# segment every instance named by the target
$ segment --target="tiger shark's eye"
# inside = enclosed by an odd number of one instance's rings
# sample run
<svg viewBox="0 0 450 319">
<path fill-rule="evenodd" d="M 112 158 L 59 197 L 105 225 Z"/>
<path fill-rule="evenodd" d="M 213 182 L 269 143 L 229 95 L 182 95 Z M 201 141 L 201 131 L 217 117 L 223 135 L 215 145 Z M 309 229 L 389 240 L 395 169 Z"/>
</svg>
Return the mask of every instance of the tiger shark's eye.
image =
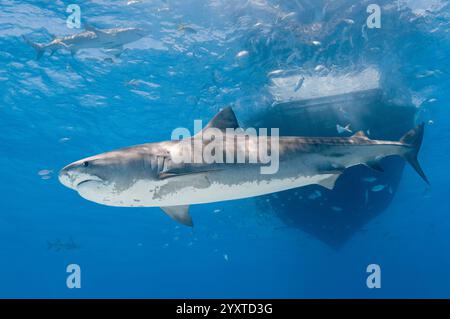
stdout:
<svg viewBox="0 0 450 319">
<path fill-rule="evenodd" d="M 90 166 L 89 165 L 89 163 L 90 162 L 87 161 L 83 162 L 83 166 L 86 167 Z"/>
</svg>

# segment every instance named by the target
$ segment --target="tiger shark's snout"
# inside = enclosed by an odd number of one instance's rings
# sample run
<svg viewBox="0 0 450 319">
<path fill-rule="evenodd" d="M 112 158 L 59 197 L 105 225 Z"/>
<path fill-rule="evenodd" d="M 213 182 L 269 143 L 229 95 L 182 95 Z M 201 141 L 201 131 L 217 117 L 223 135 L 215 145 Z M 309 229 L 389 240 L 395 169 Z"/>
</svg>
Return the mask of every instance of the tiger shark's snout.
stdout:
<svg viewBox="0 0 450 319">
<path fill-rule="evenodd" d="M 79 186 L 89 181 L 96 181 L 101 182 L 102 180 L 97 176 L 89 173 L 88 169 L 88 161 L 82 160 L 70 164 L 66 166 L 60 170 L 58 178 L 61 183 L 65 186 L 74 190 L 78 191 Z"/>
<path fill-rule="evenodd" d="M 73 176 L 73 172 L 71 168 L 72 164 L 70 164 L 61 169 L 58 176 L 60 183 L 69 188 L 74 188 L 73 185 L 73 180 L 74 180 Z"/>
</svg>

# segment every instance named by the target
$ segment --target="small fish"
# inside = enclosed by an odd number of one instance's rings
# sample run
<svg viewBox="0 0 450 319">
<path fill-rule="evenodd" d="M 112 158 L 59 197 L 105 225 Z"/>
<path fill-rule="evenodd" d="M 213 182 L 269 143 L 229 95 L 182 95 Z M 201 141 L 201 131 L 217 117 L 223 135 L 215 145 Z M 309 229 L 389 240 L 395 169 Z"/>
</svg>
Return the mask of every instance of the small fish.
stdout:
<svg viewBox="0 0 450 319">
<path fill-rule="evenodd" d="M 307 197 L 312 200 L 313 200 L 318 198 L 322 196 L 322 194 L 319 190 L 315 190 L 315 191 Z"/>
<path fill-rule="evenodd" d="M 49 175 L 44 175 L 40 177 L 42 178 L 40 179 L 47 180 L 51 178 L 51 176 Z"/>
<path fill-rule="evenodd" d="M 228 263 L 229 259 L 229 258 L 227 254 L 224 254 L 223 256 L 226 262 L 227 261 Z"/>
<path fill-rule="evenodd" d="M 367 178 L 363 178 L 363 181 L 370 183 L 371 183 L 377 180 L 377 178 L 373 177 L 365 177 Z"/>
<path fill-rule="evenodd" d="M 379 184 L 374 186 L 370 189 L 374 192 L 378 192 L 386 188 L 386 185 Z"/>
<path fill-rule="evenodd" d="M 217 213 L 221 212 L 221 209 L 216 209 L 212 212 Z"/>
<path fill-rule="evenodd" d="M 363 24 L 361 28 L 361 33 L 362 39 L 363 37 L 365 41 L 368 41 L 368 38 L 366 28 L 366 24 Z"/>
<path fill-rule="evenodd" d="M 348 111 L 347 111 L 341 106 L 340 105 L 338 109 L 339 111 L 339 112 L 343 113 L 344 117 L 348 117 L 349 115 Z"/>
<path fill-rule="evenodd" d="M 62 137 L 64 138 L 59 139 L 59 143 L 64 143 L 69 141 L 71 139 L 67 137 Z"/>
<path fill-rule="evenodd" d="M 282 21 L 288 18 L 290 18 L 296 15 L 296 12 L 291 12 L 287 14 L 283 16 L 282 16 L 280 20 Z"/>
<path fill-rule="evenodd" d="M 335 211 L 339 212 L 343 210 L 341 207 L 336 206 L 332 206 L 331 209 Z"/>
<path fill-rule="evenodd" d="M 315 41 L 317 40 L 310 42 L 315 46 L 320 46 L 321 44 L 321 42 L 319 41 Z"/>
<path fill-rule="evenodd" d="M 297 50 L 295 51 L 291 54 L 288 57 L 286 61 L 287 64 L 289 64 L 295 59 L 299 58 L 299 55 Z"/>
<path fill-rule="evenodd" d="M 430 193 L 430 189 L 428 188 L 426 188 L 423 192 L 422 196 L 424 197 L 422 198 L 429 198 L 431 197 Z"/>
<path fill-rule="evenodd" d="M 417 75 L 416 74 L 416 78 L 424 78 L 436 75 L 437 73 L 439 73 L 434 70 L 429 70 L 425 71 Z"/>
<path fill-rule="evenodd" d="M 42 169 L 44 170 L 40 170 L 38 173 L 39 176 L 42 176 L 51 174 L 53 172 L 52 170 Z"/>
<path fill-rule="evenodd" d="M 278 69 L 273 71 L 272 71 L 267 74 L 268 76 L 268 77 L 281 75 L 284 71 L 285 70 Z"/>
<path fill-rule="evenodd" d="M 346 132 L 349 133 L 353 133 L 351 129 L 350 128 L 350 124 L 348 124 L 344 127 L 340 126 L 342 125 L 337 124 L 336 127 L 338 133 L 341 134 Z"/>
<path fill-rule="evenodd" d="M 67 242 L 61 241 L 63 240 L 58 239 L 52 242 L 51 241 L 47 241 L 49 251 L 50 250 L 58 251 L 65 250 L 75 250 L 80 248 L 78 244 L 77 245 L 71 237 Z"/>
<path fill-rule="evenodd" d="M 314 69 L 315 72 L 320 72 L 326 69 L 327 68 L 323 65 L 317 65 Z"/>
<path fill-rule="evenodd" d="M 194 34 L 198 32 L 194 29 L 194 28 L 187 25 L 181 24 L 178 27 L 178 31 L 182 31 L 186 33 L 189 33 Z"/>
<path fill-rule="evenodd" d="M 249 52 L 245 50 L 242 50 L 244 51 L 239 51 L 241 52 L 237 53 L 236 58 L 240 59 L 243 58 L 247 57 L 249 56 Z"/>
<path fill-rule="evenodd" d="M 297 92 L 302 86 L 305 79 L 303 76 L 300 76 L 298 80 L 295 85 L 294 90 L 294 92 Z"/>
</svg>

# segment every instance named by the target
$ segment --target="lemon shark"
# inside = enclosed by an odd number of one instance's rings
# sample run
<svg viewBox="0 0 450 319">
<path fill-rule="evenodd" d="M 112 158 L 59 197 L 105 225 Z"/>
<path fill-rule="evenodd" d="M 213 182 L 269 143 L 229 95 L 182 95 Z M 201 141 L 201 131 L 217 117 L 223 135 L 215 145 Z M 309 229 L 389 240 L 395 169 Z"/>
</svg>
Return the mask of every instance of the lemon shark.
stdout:
<svg viewBox="0 0 450 319">
<path fill-rule="evenodd" d="M 61 169 L 59 179 L 62 184 L 78 192 L 81 197 L 97 203 L 111 206 L 134 207 L 161 207 L 163 211 L 175 220 L 189 226 L 194 225 L 188 211 L 189 205 L 247 198 L 281 191 L 313 184 L 317 184 L 332 190 L 336 181 L 346 168 L 362 164 L 377 170 L 382 170 L 378 162 L 383 158 L 389 156 L 399 156 L 405 159 L 428 184 L 428 180 L 418 162 L 417 157 L 423 138 L 424 127 L 423 123 L 408 132 L 398 141 L 371 140 L 361 130 L 350 137 L 298 137 L 280 136 L 277 141 L 278 170 L 272 174 L 261 174 L 261 167 L 268 165 L 255 153 L 257 136 L 247 135 L 241 140 L 239 134 L 247 134 L 239 130 L 239 125 L 233 110 L 229 107 L 220 111 L 200 133 L 185 139 L 143 144 L 120 149 L 81 159 Z M 247 159 L 254 154 L 257 161 L 213 163 L 204 156 L 205 152 L 198 154 L 189 147 L 196 143 L 211 146 L 217 151 L 235 153 L 239 150 L 243 151 Z M 231 128 L 236 130 L 236 136 L 224 135 L 222 139 L 213 138 L 205 132 L 210 129 L 224 131 Z M 192 163 L 175 161 L 180 155 L 188 153 L 190 159 L 198 155 L 201 160 Z M 269 151 L 274 152 L 273 140 L 269 147 Z"/>
<path fill-rule="evenodd" d="M 50 51 L 51 56 L 59 49 L 65 49 L 71 52 L 73 57 L 76 53 L 76 52 L 82 49 L 106 49 L 108 52 L 118 56 L 122 53 L 124 45 L 138 40 L 147 35 L 149 31 L 139 28 L 124 28 L 98 29 L 88 25 L 85 25 L 85 31 L 61 38 L 54 37 L 52 41 L 46 44 L 41 44 L 30 41 L 27 37 L 23 36 L 23 39 L 36 50 L 38 60 L 43 56 L 46 51 Z"/>
</svg>

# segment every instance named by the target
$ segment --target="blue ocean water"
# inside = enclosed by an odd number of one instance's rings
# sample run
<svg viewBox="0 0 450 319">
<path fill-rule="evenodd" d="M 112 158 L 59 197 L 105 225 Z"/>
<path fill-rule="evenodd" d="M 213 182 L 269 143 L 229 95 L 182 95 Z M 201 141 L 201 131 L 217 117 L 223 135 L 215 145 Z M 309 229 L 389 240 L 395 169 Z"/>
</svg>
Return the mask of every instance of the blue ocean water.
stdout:
<svg viewBox="0 0 450 319">
<path fill-rule="evenodd" d="M 366 28 L 367 6 L 374 1 L 167 0 L 105 1 L 22 1 L 0 0 L 0 171 L 2 179 L 0 186 L 0 297 L 74 298 L 87 297 L 163 298 L 266 297 L 312 298 L 450 297 L 450 203 L 447 199 L 450 125 L 447 101 L 449 94 L 449 1 L 375 1 L 381 7 L 381 29 Z M 419 159 L 431 183 L 429 188 L 409 166 L 405 168 L 394 196 L 386 209 L 355 231 L 345 243 L 337 247 L 284 222 L 272 209 L 253 198 L 191 206 L 194 229 L 179 225 L 156 208 L 121 208 L 102 206 L 85 200 L 59 183 L 57 175 L 61 167 L 81 158 L 125 146 L 170 139 L 170 132 L 177 127 L 192 128 L 194 119 L 208 120 L 223 106 L 232 105 L 239 119 L 245 123 L 255 114 L 272 108 L 288 94 L 273 75 L 296 75 L 329 77 L 339 81 L 369 68 L 379 73 L 379 85 L 391 101 L 413 105 L 417 110 L 417 122 L 426 121 L 425 135 Z M 68 28 L 66 7 L 74 2 L 81 7 L 81 21 L 99 28 L 140 27 L 150 31 L 147 36 L 126 46 L 119 58 L 97 49 L 80 51 L 74 56 L 63 50 L 36 60 L 34 49 L 23 40 L 23 34 L 37 44 L 84 30 Z M 368 264 L 378 264 L 381 268 L 381 289 L 369 289 L 366 284 Z M 81 269 L 81 289 L 69 289 L 66 284 L 68 264 L 78 264 Z M 304 91 L 300 83 L 296 83 L 295 93 Z M 289 205 L 293 215 L 301 208 Z"/>
</svg>

